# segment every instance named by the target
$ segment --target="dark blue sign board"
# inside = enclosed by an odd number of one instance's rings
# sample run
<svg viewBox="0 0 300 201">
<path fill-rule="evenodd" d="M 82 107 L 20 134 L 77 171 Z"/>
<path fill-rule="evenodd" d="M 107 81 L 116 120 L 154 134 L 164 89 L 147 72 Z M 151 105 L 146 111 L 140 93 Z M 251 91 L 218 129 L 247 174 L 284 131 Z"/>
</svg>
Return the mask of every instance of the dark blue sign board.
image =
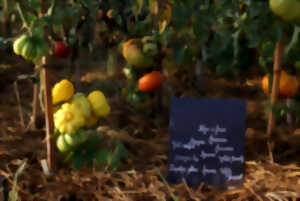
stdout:
<svg viewBox="0 0 300 201">
<path fill-rule="evenodd" d="M 181 183 L 184 178 L 189 186 L 196 187 L 202 182 L 206 184 L 214 186 L 224 190 L 241 184 L 243 182 L 244 164 L 244 147 L 246 120 L 246 106 L 245 101 L 237 99 L 184 98 L 180 98 L 172 97 L 171 102 L 170 127 L 169 160 L 168 175 L 168 182 L 175 184 Z"/>
</svg>

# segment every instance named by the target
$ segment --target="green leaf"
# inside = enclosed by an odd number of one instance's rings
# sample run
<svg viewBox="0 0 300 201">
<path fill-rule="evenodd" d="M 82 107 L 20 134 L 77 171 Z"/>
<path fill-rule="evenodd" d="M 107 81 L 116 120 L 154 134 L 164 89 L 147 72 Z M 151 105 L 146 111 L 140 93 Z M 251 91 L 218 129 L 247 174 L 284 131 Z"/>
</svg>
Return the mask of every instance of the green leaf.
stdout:
<svg viewBox="0 0 300 201">
<path fill-rule="evenodd" d="M 128 159 L 130 155 L 128 151 L 122 143 L 118 140 L 116 140 L 116 147 L 115 151 L 116 157 L 117 155 L 120 159 L 124 159 L 124 160 Z"/>
<path fill-rule="evenodd" d="M 191 13 L 189 9 L 184 5 L 184 4 L 178 3 L 174 6 L 172 13 L 172 19 L 174 28 L 178 31 L 187 25 L 190 19 L 190 15 Z"/>
<path fill-rule="evenodd" d="M 102 150 L 98 150 L 95 155 L 96 163 L 99 164 L 104 164 L 106 163 L 108 158 L 110 154 L 109 150 L 105 149 L 100 149 Z"/>
<path fill-rule="evenodd" d="M 164 184 L 169 188 L 170 188 L 170 187 L 167 181 L 158 169 L 158 173 Z M 173 200 L 174 201 L 180 201 L 180 200 L 172 191 L 171 193 L 171 197 Z"/>
<path fill-rule="evenodd" d="M 87 152 L 93 151 L 96 150 L 97 146 L 99 145 L 100 137 L 97 135 L 91 135 L 86 142 L 83 146 L 85 147 Z"/>
<path fill-rule="evenodd" d="M 71 153 L 67 153 L 69 154 L 65 157 L 64 162 L 67 163 L 75 159 L 74 158 L 75 153 L 73 152 L 69 152 Z"/>
<path fill-rule="evenodd" d="M 176 43 L 178 44 L 174 44 L 173 48 L 174 50 L 174 54 L 175 62 L 177 65 L 178 66 L 182 64 L 184 59 L 184 57 L 185 49 L 182 44 Z"/>
<path fill-rule="evenodd" d="M 120 158 L 116 155 L 114 154 L 110 154 L 108 160 L 108 165 L 111 170 L 117 170 L 121 164 Z"/>
<path fill-rule="evenodd" d="M 28 0 L 28 5 L 30 5 L 30 7 L 31 7 L 38 13 L 42 12 L 41 11 L 41 6 L 39 5 L 41 5 L 39 0 Z"/>
<path fill-rule="evenodd" d="M 74 160 L 72 168 L 73 168 L 73 171 L 76 171 L 82 167 L 84 163 L 84 158 L 82 154 L 78 151 L 76 151 L 74 155 Z"/>
<path fill-rule="evenodd" d="M 193 29 L 194 33 L 196 36 L 198 40 L 203 41 L 202 43 L 204 43 L 208 40 L 209 34 L 209 30 L 208 25 L 209 27 L 209 22 L 206 22 L 205 17 L 200 13 L 198 12 L 194 15 L 195 19 L 195 23 L 193 25 Z"/>
</svg>

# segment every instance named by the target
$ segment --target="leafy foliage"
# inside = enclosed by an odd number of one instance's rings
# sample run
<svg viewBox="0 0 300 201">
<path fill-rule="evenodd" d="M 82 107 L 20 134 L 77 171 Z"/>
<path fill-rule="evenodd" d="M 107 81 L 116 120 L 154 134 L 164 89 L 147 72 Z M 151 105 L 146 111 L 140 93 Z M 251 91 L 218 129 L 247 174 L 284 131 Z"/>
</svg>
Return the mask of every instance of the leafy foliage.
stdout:
<svg viewBox="0 0 300 201">
<path fill-rule="evenodd" d="M 122 163 L 122 161 L 126 161 L 129 157 L 129 153 L 122 143 L 116 138 L 111 140 L 112 141 L 107 141 L 103 142 L 103 140 L 100 136 L 95 134 L 91 134 L 86 142 L 81 145 L 73 151 L 69 153 L 66 157 L 64 161 L 67 162 L 72 162 L 72 167 L 74 171 L 75 171 L 84 166 L 91 166 L 95 165 L 100 167 L 104 170 L 117 170 Z"/>
</svg>

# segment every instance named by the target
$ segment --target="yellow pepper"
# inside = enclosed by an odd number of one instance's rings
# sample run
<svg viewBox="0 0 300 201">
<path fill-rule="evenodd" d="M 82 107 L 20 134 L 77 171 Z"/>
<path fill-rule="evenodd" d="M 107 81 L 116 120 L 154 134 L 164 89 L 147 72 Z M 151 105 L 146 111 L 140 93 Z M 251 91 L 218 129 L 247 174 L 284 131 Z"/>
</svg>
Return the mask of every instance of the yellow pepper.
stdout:
<svg viewBox="0 0 300 201">
<path fill-rule="evenodd" d="M 98 117 L 106 117 L 110 112 L 110 107 L 108 104 L 106 99 L 104 95 L 101 91 L 97 90 L 93 91 L 88 95 L 88 100 L 92 108 L 92 112 Z"/>
<path fill-rule="evenodd" d="M 68 103 L 64 103 L 61 107 L 54 115 L 54 120 L 55 128 L 58 129 L 61 134 L 65 134 L 66 133 L 70 135 L 72 135 L 76 133 L 78 129 L 85 125 L 85 118 L 80 108 L 76 107 L 76 105 Z"/>
<path fill-rule="evenodd" d="M 85 97 L 83 93 L 77 93 L 72 97 L 71 104 L 73 104 L 80 109 L 83 114 L 85 118 L 85 119 L 89 119 L 91 115 L 91 107 L 89 102 L 86 97 Z"/>
<path fill-rule="evenodd" d="M 72 83 L 70 81 L 66 80 L 63 80 L 59 82 L 55 84 L 55 85 L 52 89 L 52 96 L 53 104 L 55 104 L 63 101 L 67 101 L 73 96 L 74 92 L 74 87 Z"/>
</svg>

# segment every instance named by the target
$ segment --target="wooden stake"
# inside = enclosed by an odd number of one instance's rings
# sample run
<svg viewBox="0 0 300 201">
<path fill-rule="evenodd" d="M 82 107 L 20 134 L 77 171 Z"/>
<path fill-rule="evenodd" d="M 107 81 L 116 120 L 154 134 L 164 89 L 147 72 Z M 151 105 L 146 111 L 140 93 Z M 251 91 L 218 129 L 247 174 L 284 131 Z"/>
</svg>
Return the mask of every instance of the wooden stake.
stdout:
<svg viewBox="0 0 300 201">
<path fill-rule="evenodd" d="M 44 92 L 45 117 L 46 127 L 46 133 L 47 155 L 47 160 L 49 172 L 51 173 L 55 172 L 56 168 L 55 155 L 55 146 L 54 131 L 53 110 L 52 98 L 50 81 L 49 72 L 49 68 L 46 55 L 42 59 L 42 81 Z M 43 15 L 47 12 L 47 8 L 46 1 L 44 0 L 40 0 L 41 10 L 41 14 Z M 47 39 L 48 32 L 48 27 L 46 26 L 44 27 L 45 33 L 44 37 L 47 42 L 48 38 Z"/>
<path fill-rule="evenodd" d="M 54 129 L 53 114 L 52 99 L 51 88 L 49 78 L 49 72 L 45 56 L 43 59 L 43 68 L 42 72 L 44 92 L 45 115 L 46 127 L 46 133 L 47 153 L 47 159 L 49 171 L 52 173 L 55 172 L 56 167 L 55 166 L 55 148 Z"/>
<path fill-rule="evenodd" d="M 271 96 L 271 106 L 273 109 L 275 105 L 277 100 L 279 84 L 280 84 L 280 74 L 282 62 L 283 52 L 284 47 L 283 40 L 280 41 L 280 42 L 276 44 L 276 47 L 274 52 L 274 56 L 273 75 L 272 91 Z M 269 114 L 269 117 L 267 131 L 267 143 L 269 155 L 269 157 L 272 164 L 274 161 L 273 154 L 272 139 L 271 139 L 275 126 L 275 119 L 272 109 Z"/>
<path fill-rule="evenodd" d="M 21 103 L 20 95 L 19 93 L 17 81 L 15 81 L 14 84 L 14 88 L 17 100 L 18 105 L 18 109 L 19 113 L 20 123 L 22 127 L 23 130 L 25 130 L 25 125 L 23 111 Z"/>
<path fill-rule="evenodd" d="M 38 112 L 39 106 L 39 95 L 38 97 L 39 91 L 39 85 L 38 83 L 34 83 L 33 86 L 33 94 L 32 111 L 32 127 L 31 127 L 34 131 L 37 127 Z"/>
<path fill-rule="evenodd" d="M 9 9 L 8 6 L 8 0 L 4 0 L 3 3 L 3 13 L 2 24 L 3 34 L 6 38 L 7 37 L 10 35 L 10 28 L 9 24 L 10 25 L 9 21 L 10 17 L 8 9 Z"/>
</svg>

